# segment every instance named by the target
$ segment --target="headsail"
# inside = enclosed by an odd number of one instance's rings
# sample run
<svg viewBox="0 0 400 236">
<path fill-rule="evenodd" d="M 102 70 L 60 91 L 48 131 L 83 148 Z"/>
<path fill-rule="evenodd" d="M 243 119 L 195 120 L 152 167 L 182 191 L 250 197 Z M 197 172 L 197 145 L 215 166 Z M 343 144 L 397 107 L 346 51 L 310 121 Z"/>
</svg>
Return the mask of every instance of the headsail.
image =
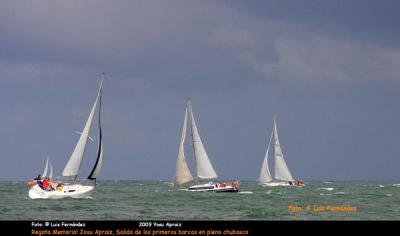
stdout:
<svg viewBox="0 0 400 236">
<path fill-rule="evenodd" d="M 187 117 L 188 109 L 186 106 L 184 120 L 182 131 L 181 140 L 179 148 L 178 158 L 177 160 L 175 174 L 173 182 L 173 186 L 185 183 L 193 180 L 193 178 L 187 164 L 184 152 L 184 146 L 186 134 L 187 126 Z"/>
<path fill-rule="evenodd" d="M 50 167 L 49 171 L 49 175 L 47 177 L 50 179 L 52 179 L 53 175 L 53 171 L 51 162 L 49 160 L 49 169 Z"/>
<path fill-rule="evenodd" d="M 49 157 L 47 157 L 46 162 L 45 168 L 42 175 L 42 178 L 48 177 L 47 174 L 49 166 Z"/>
<path fill-rule="evenodd" d="M 267 150 L 265 156 L 261 169 L 258 181 L 261 183 L 271 182 L 273 180 L 268 167 L 268 160 L 269 150 L 273 135 L 274 135 L 274 131 L 272 131 L 268 144 Z"/>
<path fill-rule="evenodd" d="M 100 172 L 101 168 L 102 168 L 103 156 L 103 142 L 102 138 L 101 119 L 101 113 L 102 95 L 103 91 L 102 84 L 105 76 L 103 72 L 101 83 L 99 94 L 99 105 L 98 116 L 99 136 L 99 141 L 98 145 L 97 156 L 95 164 L 91 172 L 88 177 L 88 179 L 94 180 Z"/>
<path fill-rule="evenodd" d="M 278 136 L 277 127 L 275 119 L 274 120 L 274 125 L 275 147 L 275 178 L 279 180 L 292 181 L 293 179 L 292 175 L 291 174 L 283 157 L 283 154 L 280 145 Z"/>
<path fill-rule="evenodd" d="M 102 78 L 98 94 L 92 108 L 87 121 L 80 137 L 71 156 L 64 169 L 62 173 L 62 176 L 77 176 L 79 172 L 80 167 L 84 154 L 91 127 L 96 109 L 99 99 L 102 87 L 103 82 Z"/>
<path fill-rule="evenodd" d="M 213 167 L 202 142 L 194 119 L 192 110 L 191 105 L 189 99 L 188 104 L 189 111 L 191 122 L 191 127 L 192 141 L 194 152 L 196 167 L 196 174 L 197 178 L 202 179 L 213 179 L 218 177 Z"/>
</svg>

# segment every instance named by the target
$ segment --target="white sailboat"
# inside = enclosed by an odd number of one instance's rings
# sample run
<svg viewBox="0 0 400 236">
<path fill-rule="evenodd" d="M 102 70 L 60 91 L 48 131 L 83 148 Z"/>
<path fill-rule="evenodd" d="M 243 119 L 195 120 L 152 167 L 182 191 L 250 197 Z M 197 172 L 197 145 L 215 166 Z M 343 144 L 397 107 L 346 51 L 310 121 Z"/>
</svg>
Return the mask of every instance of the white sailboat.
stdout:
<svg viewBox="0 0 400 236">
<path fill-rule="evenodd" d="M 274 117 L 274 126 L 269 140 L 267 149 L 266 153 L 261 169 L 258 181 L 262 186 L 271 186 L 269 187 L 278 186 L 304 186 L 304 182 L 301 180 L 294 180 L 285 161 L 280 144 L 278 134 L 275 116 Z M 272 177 L 268 167 L 268 162 L 269 150 L 271 145 L 272 137 L 274 137 L 274 157 L 275 155 L 274 164 L 274 170 L 275 168 L 274 178 Z"/>
<path fill-rule="evenodd" d="M 102 167 L 103 155 L 103 148 L 101 124 L 101 106 L 103 83 L 105 76 L 103 72 L 96 99 L 93 105 L 83 130 L 73 152 L 70 157 L 62 172 L 63 179 L 69 178 L 69 180 L 57 180 L 47 186 L 47 184 L 43 181 L 47 181 L 46 178 L 43 180 L 30 180 L 29 185 L 30 186 L 29 193 L 29 197 L 33 199 L 42 198 L 56 199 L 60 198 L 71 197 L 78 198 L 88 196 L 95 187 L 97 174 L 98 175 Z M 86 148 L 87 140 L 90 138 L 89 135 L 96 111 L 98 111 L 98 125 L 99 131 L 98 148 L 96 157 L 96 161 L 92 170 L 86 180 L 77 182 L 77 179 Z M 46 172 L 43 176 L 48 177 Z M 45 170 L 47 172 L 47 166 Z"/>
<path fill-rule="evenodd" d="M 181 138 L 176 166 L 175 174 L 173 182 L 173 186 L 180 185 L 192 181 L 193 177 L 187 164 L 184 151 L 184 146 L 186 135 L 188 116 L 191 124 L 191 128 L 192 146 L 195 160 L 196 178 L 197 181 L 204 180 L 210 180 L 215 179 L 218 177 L 216 172 L 208 156 L 201 139 L 199 134 L 195 120 L 193 114 L 191 104 L 189 99 L 186 107 Z M 238 181 L 233 181 L 231 185 L 229 185 L 223 182 L 215 183 L 211 181 L 207 183 L 194 185 L 188 188 L 189 191 L 200 191 L 223 192 L 237 192 L 239 189 L 239 185 Z"/>
</svg>

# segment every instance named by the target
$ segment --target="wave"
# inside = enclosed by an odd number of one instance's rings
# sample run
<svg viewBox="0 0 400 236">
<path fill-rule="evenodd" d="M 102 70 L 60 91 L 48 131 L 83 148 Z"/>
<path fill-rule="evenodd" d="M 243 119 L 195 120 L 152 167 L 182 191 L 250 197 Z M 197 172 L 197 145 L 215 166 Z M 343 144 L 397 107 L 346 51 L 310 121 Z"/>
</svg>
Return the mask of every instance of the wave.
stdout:
<svg viewBox="0 0 400 236">
<path fill-rule="evenodd" d="M 386 186 L 383 185 L 377 185 L 382 188 Z"/>
<path fill-rule="evenodd" d="M 321 181 L 324 183 L 328 184 L 332 184 L 334 182 L 325 181 Z"/>
</svg>

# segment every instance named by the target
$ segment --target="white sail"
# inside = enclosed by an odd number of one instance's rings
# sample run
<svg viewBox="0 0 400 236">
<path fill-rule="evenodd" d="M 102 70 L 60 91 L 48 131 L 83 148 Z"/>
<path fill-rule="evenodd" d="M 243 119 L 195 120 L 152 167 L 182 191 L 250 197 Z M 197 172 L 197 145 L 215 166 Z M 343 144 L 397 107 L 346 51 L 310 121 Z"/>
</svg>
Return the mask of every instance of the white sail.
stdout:
<svg viewBox="0 0 400 236">
<path fill-rule="evenodd" d="M 102 167 L 103 159 L 103 144 L 101 143 L 99 147 L 98 153 L 98 157 L 96 161 L 96 163 L 93 169 L 88 178 L 89 179 L 96 179 L 97 176 L 100 172 Z"/>
<path fill-rule="evenodd" d="M 49 162 L 49 169 L 50 167 L 49 172 L 48 178 L 51 179 L 52 179 L 53 175 L 53 171 L 51 162 Z"/>
<path fill-rule="evenodd" d="M 190 101 L 188 101 L 189 112 L 191 121 L 191 126 L 192 142 L 194 151 L 196 167 L 196 175 L 198 179 L 214 179 L 218 177 L 209 159 L 197 129 L 191 106 Z"/>
<path fill-rule="evenodd" d="M 104 77 L 103 75 L 101 82 L 98 94 L 92 108 L 87 121 L 80 137 L 77 143 L 73 152 L 62 173 L 63 176 L 76 176 L 78 175 L 82 159 L 83 158 L 87 142 L 95 113 L 100 94 L 100 93 L 102 86 Z"/>
<path fill-rule="evenodd" d="M 45 168 L 42 175 L 42 178 L 48 177 L 47 174 L 49 166 L 49 157 L 48 159 L 47 157 L 46 162 Z"/>
<path fill-rule="evenodd" d="M 275 178 L 279 180 L 290 181 L 294 180 L 293 179 L 291 174 L 283 157 L 283 154 L 280 145 L 278 136 L 277 127 L 275 119 L 274 120 L 274 124 L 275 148 Z"/>
<path fill-rule="evenodd" d="M 260 183 L 265 183 L 270 182 L 273 180 L 268 167 L 268 160 L 269 150 L 272 139 L 274 132 L 272 131 L 268 144 L 267 150 L 265 156 L 261 169 L 259 177 L 259 179 L 258 179 Z"/>
<path fill-rule="evenodd" d="M 193 180 L 193 178 L 187 164 L 184 152 L 184 146 L 186 134 L 187 126 L 187 109 L 186 107 L 185 112 L 184 121 L 182 131 L 181 140 L 179 148 L 178 157 L 177 161 L 176 166 L 175 174 L 173 182 L 174 186 L 177 185 L 185 183 Z"/>
</svg>

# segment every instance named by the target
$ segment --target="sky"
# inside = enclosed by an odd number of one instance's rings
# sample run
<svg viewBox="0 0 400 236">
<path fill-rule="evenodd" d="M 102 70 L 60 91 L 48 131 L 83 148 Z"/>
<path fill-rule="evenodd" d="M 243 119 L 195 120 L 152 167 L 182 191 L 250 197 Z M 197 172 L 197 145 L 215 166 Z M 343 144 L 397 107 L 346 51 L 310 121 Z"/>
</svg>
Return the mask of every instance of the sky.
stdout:
<svg viewBox="0 0 400 236">
<path fill-rule="evenodd" d="M 97 92 L 102 72 L 106 72 L 107 78 L 104 84 L 102 115 L 104 146 L 104 165 L 98 179 L 171 180 L 174 174 L 187 96 L 191 97 L 194 113 L 199 131 L 208 154 L 220 179 L 257 180 L 273 125 L 273 114 L 276 114 L 280 141 L 286 162 L 294 177 L 307 180 L 400 180 L 400 30 L 398 26 L 400 3 L 396 1 L 341 0 L 335 1 L 176 1 L 40 1 L 0 0 L 0 180 L 24 180 L 34 177 L 44 169 L 46 157 L 50 156 L 56 175 L 60 175 L 79 137 L 75 132 L 82 130 Z M 96 144 L 89 142 L 81 173 L 85 177 L 94 162 Z M 186 156 L 190 169 L 194 171 L 193 156 L 189 139 L 186 143 Z"/>
</svg>

